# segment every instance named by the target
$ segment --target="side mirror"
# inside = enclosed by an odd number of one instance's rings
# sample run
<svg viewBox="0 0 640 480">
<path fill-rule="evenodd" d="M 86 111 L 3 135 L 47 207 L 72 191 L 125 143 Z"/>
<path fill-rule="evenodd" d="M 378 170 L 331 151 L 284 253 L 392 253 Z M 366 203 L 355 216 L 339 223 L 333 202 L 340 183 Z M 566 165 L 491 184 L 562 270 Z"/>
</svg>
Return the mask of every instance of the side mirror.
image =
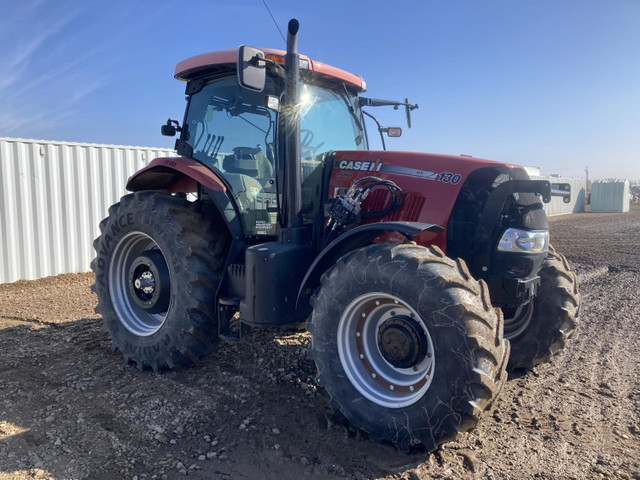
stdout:
<svg viewBox="0 0 640 480">
<path fill-rule="evenodd" d="M 172 137 L 176 135 L 176 128 L 172 125 L 162 125 L 161 128 L 161 133 L 163 136 L 167 136 Z"/>
<path fill-rule="evenodd" d="M 168 136 L 172 137 L 175 136 L 177 131 L 183 131 L 179 124 L 178 120 L 173 120 L 169 118 L 164 126 L 162 124 L 161 131 L 162 136 Z"/>
<path fill-rule="evenodd" d="M 567 183 L 551 183 L 551 196 L 561 196 L 564 203 L 571 203 L 571 185 Z"/>
<path fill-rule="evenodd" d="M 400 137 L 402 134 L 402 129 L 399 127 L 388 127 L 387 129 L 386 127 L 387 136 L 390 137 Z"/>
<path fill-rule="evenodd" d="M 264 89 L 266 78 L 266 64 L 260 61 L 265 57 L 263 52 L 252 47 L 243 45 L 238 48 L 237 68 L 238 76 L 238 81 L 241 86 L 251 90 L 260 92 Z"/>
</svg>

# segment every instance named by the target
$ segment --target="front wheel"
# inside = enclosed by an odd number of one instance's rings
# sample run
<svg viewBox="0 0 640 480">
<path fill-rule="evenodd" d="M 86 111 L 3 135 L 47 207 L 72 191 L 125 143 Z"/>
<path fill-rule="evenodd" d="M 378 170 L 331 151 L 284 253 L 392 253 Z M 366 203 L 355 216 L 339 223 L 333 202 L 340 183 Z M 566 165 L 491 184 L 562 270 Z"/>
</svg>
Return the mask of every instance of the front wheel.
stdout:
<svg viewBox="0 0 640 480">
<path fill-rule="evenodd" d="M 502 313 L 491 306 L 486 285 L 473 279 L 464 263 L 449 259 L 437 247 L 426 248 L 414 245 L 374 244 L 346 254 L 322 279 L 322 285 L 313 301 L 314 310 L 308 327 L 312 335 L 310 353 L 318 369 L 317 381 L 326 388 L 333 401 L 353 426 L 369 433 L 374 440 L 393 442 L 402 452 L 420 444 L 431 451 L 461 431 L 474 426 L 482 412 L 492 404 L 506 380 L 505 370 L 509 351 L 508 342 L 502 340 Z"/>
<path fill-rule="evenodd" d="M 520 368 L 530 369 L 549 360 L 552 356 L 564 348 L 568 340 L 577 328 L 581 301 L 576 276 L 571 270 L 565 257 L 557 252 L 550 245 L 547 257 L 539 274 L 541 279 L 536 296 L 533 300 L 519 308 L 511 315 L 505 313 L 504 336 L 511 341 L 511 354 L 508 366 L 509 370 Z"/>
<path fill-rule="evenodd" d="M 215 296 L 226 257 L 228 238 L 224 226 L 216 228 L 212 219 L 204 215 L 200 204 L 187 201 L 183 196 L 174 196 L 164 191 L 143 191 L 125 196 L 109 209 L 109 216 L 100 223 L 101 235 L 93 242 L 97 255 L 91 265 L 97 279 L 92 288 L 98 297 L 96 312 L 102 315 L 104 325 L 111 337 L 114 350 L 121 351 L 125 358 L 141 368 L 149 367 L 156 371 L 190 365 L 204 357 L 217 342 L 217 318 L 215 306 Z"/>
</svg>

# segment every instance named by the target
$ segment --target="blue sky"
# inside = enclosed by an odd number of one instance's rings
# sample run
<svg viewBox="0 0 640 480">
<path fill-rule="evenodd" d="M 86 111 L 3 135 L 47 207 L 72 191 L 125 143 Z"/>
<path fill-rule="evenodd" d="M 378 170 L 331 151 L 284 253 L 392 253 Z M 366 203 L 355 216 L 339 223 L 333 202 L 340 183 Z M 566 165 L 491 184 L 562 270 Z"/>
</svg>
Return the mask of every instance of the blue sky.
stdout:
<svg viewBox="0 0 640 480">
<path fill-rule="evenodd" d="M 413 129 L 406 129 L 403 112 L 374 109 L 384 124 L 404 127 L 403 137 L 387 141 L 390 149 L 469 155 L 542 168 L 543 173 L 582 177 L 588 165 L 590 178 L 623 177 L 640 180 L 640 0 L 441 0 L 368 2 L 267 0 L 273 14 L 284 32 L 288 18 L 300 19 L 299 51 L 317 60 L 360 74 L 367 81 L 369 97 L 391 99 L 407 98 L 421 107 L 413 113 Z M 261 1 L 136 1 L 0 0 L 0 136 L 101 143 L 171 147 L 174 140 L 159 136 L 160 125 L 169 117 L 182 120 L 184 105 L 184 85 L 172 78 L 176 62 L 195 54 L 246 44 L 282 48 L 284 43 Z"/>
</svg>

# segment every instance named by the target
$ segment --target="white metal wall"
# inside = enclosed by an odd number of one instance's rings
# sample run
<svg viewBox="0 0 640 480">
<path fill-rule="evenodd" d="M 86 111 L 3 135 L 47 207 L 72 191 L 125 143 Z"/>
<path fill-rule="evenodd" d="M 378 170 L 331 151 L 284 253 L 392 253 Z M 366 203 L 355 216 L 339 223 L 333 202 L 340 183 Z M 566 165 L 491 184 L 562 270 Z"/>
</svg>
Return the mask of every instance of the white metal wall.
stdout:
<svg viewBox="0 0 640 480">
<path fill-rule="evenodd" d="M 173 150 L 123 146 L 86 144 L 0 137 L 0 284 L 25 279 L 36 279 L 57 274 L 88 271 L 90 262 L 94 255 L 92 241 L 99 233 L 98 224 L 107 214 L 108 207 L 126 193 L 125 186 L 127 178 L 154 158 L 175 155 Z"/>
<path fill-rule="evenodd" d="M 604 212 L 621 213 L 628 212 L 630 208 L 630 188 L 628 180 L 610 179 L 593 181 L 591 189 L 591 197 L 590 210 L 593 212 Z"/>
<path fill-rule="evenodd" d="M 583 212 L 585 211 L 586 193 L 586 180 L 577 178 L 543 177 L 532 177 L 532 179 L 538 179 L 547 180 L 553 183 L 568 183 L 571 187 L 571 201 L 565 204 L 561 197 L 552 197 L 551 202 L 543 204 L 545 211 L 548 216 L 560 215 Z"/>
</svg>

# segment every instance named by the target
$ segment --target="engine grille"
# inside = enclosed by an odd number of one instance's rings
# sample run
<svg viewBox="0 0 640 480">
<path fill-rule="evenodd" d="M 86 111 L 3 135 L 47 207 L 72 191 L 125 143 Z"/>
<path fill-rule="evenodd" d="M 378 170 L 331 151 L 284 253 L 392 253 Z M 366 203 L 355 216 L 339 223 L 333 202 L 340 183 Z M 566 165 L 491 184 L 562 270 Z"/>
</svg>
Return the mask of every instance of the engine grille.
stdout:
<svg viewBox="0 0 640 480">
<path fill-rule="evenodd" d="M 387 221 L 395 221 L 399 220 L 406 221 L 417 221 L 419 217 L 425 202 L 425 198 L 419 193 L 407 192 L 403 207 L 380 220 Z M 383 210 L 390 205 L 391 197 L 389 192 L 385 189 L 374 189 L 368 196 L 363 203 L 362 207 L 363 211 L 378 211 Z"/>
</svg>

